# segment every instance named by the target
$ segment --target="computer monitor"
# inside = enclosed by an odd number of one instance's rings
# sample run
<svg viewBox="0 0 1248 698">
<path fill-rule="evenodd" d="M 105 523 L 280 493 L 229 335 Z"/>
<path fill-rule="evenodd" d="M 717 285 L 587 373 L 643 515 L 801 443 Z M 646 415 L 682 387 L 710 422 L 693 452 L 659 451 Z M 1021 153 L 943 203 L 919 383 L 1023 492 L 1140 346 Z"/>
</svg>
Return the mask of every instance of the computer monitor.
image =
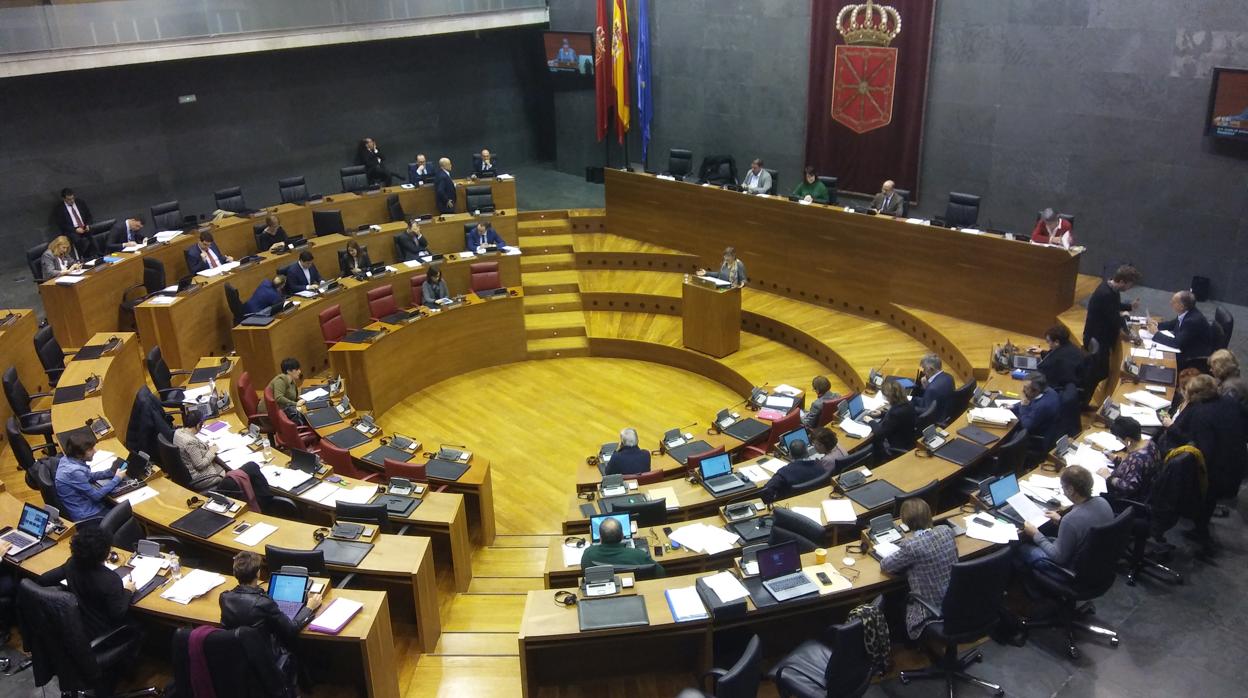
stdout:
<svg viewBox="0 0 1248 698">
<path fill-rule="evenodd" d="M 727 474 L 732 471 L 730 456 L 727 454 L 720 454 L 700 461 L 700 472 L 701 476 L 704 481 L 718 476 Z"/>
<path fill-rule="evenodd" d="M 788 541 L 759 550 L 756 555 L 760 577 L 765 581 L 801 570 L 800 558 L 795 541 Z"/>
<path fill-rule="evenodd" d="M 810 446 L 810 438 L 804 426 L 783 434 L 780 439 L 783 449 L 786 453 L 790 452 L 791 444 L 795 441 L 801 441 Z"/>
<path fill-rule="evenodd" d="M 989 495 L 992 501 L 992 506 L 999 507 L 1007 503 L 1008 499 L 1020 491 L 1016 475 L 1012 473 L 1009 473 L 992 482 L 989 486 Z"/>
<path fill-rule="evenodd" d="M 601 523 L 607 519 L 614 518 L 619 522 L 625 539 L 631 538 L 632 533 L 631 516 L 628 512 L 620 512 L 610 514 L 591 516 L 590 520 L 591 538 L 592 542 L 596 543 L 600 541 L 600 529 Z"/>
<path fill-rule="evenodd" d="M 279 573 L 272 573 L 269 580 L 269 595 L 276 601 L 282 601 L 300 603 L 304 603 L 307 586 L 307 577 L 300 575 L 295 575 Z"/>
<path fill-rule="evenodd" d="M 18 529 L 38 540 L 42 539 L 46 531 L 50 518 L 50 513 L 44 509 L 24 502 L 18 525 Z"/>
<path fill-rule="evenodd" d="M 861 393 L 858 393 L 848 400 L 848 405 L 849 415 L 851 419 L 855 419 L 861 415 L 864 410 L 863 399 Z"/>
</svg>

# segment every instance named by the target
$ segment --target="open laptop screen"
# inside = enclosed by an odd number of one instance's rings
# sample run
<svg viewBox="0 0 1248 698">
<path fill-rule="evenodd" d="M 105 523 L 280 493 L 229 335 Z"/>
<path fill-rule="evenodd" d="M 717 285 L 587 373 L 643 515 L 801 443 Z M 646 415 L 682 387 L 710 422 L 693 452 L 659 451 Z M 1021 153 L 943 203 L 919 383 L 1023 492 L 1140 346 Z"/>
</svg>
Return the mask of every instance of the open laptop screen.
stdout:
<svg viewBox="0 0 1248 698">
<path fill-rule="evenodd" d="M 855 419 L 862 414 L 864 408 L 862 395 L 860 393 L 855 395 L 848 401 L 849 415 L 851 419 Z"/>
<path fill-rule="evenodd" d="M 757 552 L 757 559 L 760 577 L 765 581 L 798 571 L 801 567 L 800 560 L 795 542 L 790 541 L 765 548 Z"/>
<path fill-rule="evenodd" d="M 37 539 L 42 539 L 46 531 L 50 515 L 45 509 L 24 502 L 23 508 L 18 525 L 19 530 Z"/>
<path fill-rule="evenodd" d="M 602 522 L 607 519 L 614 518 L 620 523 L 624 538 L 631 538 L 632 532 L 630 514 L 625 512 L 594 516 L 590 517 L 591 538 L 594 543 L 600 542 L 600 527 Z"/>
<path fill-rule="evenodd" d="M 732 469 L 729 454 L 720 454 L 701 461 L 700 466 L 702 479 L 707 480 L 722 475 L 730 473 Z"/>
<path fill-rule="evenodd" d="M 999 507 L 1005 505 L 1008 499 L 1012 496 L 1020 491 L 1015 473 L 1010 473 L 996 480 L 989 485 L 989 493 L 994 507 Z"/>
<path fill-rule="evenodd" d="M 809 446 L 810 440 L 805 428 L 799 428 L 792 431 L 788 432 L 781 436 L 781 442 L 786 452 L 790 451 L 791 444 L 795 441 L 801 440 Z"/>
<path fill-rule="evenodd" d="M 307 451 L 291 448 L 291 466 L 309 473 L 315 473 L 318 469 L 316 455 Z"/>
<path fill-rule="evenodd" d="M 301 603 L 305 602 L 305 593 L 307 586 L 307 576 L 274 573 L 270 576 L 269 585 L 269 595 L 276 601 L 283 601 Z"/>
</svg>

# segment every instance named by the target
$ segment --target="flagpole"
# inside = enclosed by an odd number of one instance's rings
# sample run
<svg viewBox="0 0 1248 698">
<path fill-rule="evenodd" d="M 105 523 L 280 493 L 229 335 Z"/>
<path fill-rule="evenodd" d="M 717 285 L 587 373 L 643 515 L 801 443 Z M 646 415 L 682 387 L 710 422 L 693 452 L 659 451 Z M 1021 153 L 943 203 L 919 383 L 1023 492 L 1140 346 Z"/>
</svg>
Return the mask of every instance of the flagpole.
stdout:
<svg viewBox="0 0 1248 698">
<path fill-rule="evenodd" d="M 604 168 L 609 168 L 611 160 L 610 153 L 610 136 L 609 131 L 603 136 L 604 150 Z M 612 120 L 613 108 L 608 106 L 607 113 L 607 122 L 611 123 Z"/>
</svg>

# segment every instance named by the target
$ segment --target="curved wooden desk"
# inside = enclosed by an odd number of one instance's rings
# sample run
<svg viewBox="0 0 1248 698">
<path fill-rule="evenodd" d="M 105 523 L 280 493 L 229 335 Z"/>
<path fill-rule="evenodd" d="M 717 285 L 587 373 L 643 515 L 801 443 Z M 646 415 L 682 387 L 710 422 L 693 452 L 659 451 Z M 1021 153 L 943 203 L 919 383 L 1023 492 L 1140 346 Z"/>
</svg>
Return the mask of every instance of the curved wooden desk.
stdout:
<svg viewBox="0 0 1248 698">
<path fill-rule="evenodd" d="M 33 346 L 33 338 L 38 329 L 39 321 L 36 311 L 29 309 L 14 309 L 6 312 L 13 315 L 7 324 L 0 326 L 0 372 L 6 371 L 9 366 L 16 367 L 18 375 L 26 389 L 32 394 L 48 390 L 49 382 Z M 13 415 L 8 401 L 4 400 L 0 405 L 0 424 Z M 4 434 L 0 432 L 0 444 L 5 443 L 7 438 Z M 0 311 L 0 320 L 7 316 L 5 311 Z"/>
<path fill-rule="evenodd" d="M 100 440 L 99 448 L 119 454 L 128 452 L 121 440 L 130 416 L 134 394 L 145 384 L 137 337 L 129 333 L 116 335 L 123 341 L 115 353 L 97 359 L 70 362 L 62 379 L 64 385 L 80 384 L 92 375 L 99 376 L 101 387 L 97 394 L 78 401 L 52 406 L 52 421 L 58 434 L 83 426 L 87 418 L 103 415 L 112 425 L 116 433 Z M 441 630 L 432 553 L 428 538 L 380 534 L 373 539 L 375 546 L 357 568 L 330 567 L 340 572 L 355 572 L 362 581 L 387 588 L 402 588 L 406 593 L 391 597 L 391 604 L 402 598 L 400 609 L 414 613 L 422 646 L 426 652 L 435 645 Z M 267 516 L 254 512 L 243 512 L 236 517 L 238 521 L 263 522 L 276 527 L 276 531 L 256 546 L 242 546 L 228 527 L 206 539 L 198 539 L 171 528 L 171 524 L 188 512 L 187 501 L 194 493 L 161 476 L 147 483 L 159 494 L 134 506 L 135 515 L 147 526 L 162 529 L 194 542 L 224 559 L 241 550 L 251 550 L 263 555 L 265 544 L 308 550 L 316 545 L 312 534 L 318 526 Z M 103 343 L 110 335 L 99 335 L 93 341 Z"/>
<path fill-rule="evenodd" d="M 354 645 L 362 671 L 361 677 L 364 693 L 372 698 L 397 698 L 400 694 L 396 673 L 393 669 L 395 657 L 394 640 L 389 611 L 384 592 L 350 589 L 329 589 L 325 598 L 326 605 L 337 597 L 360 602 L 364 606 L 337 635 L 329 635 L 305 628 L 300 634 L 300 643 L 310 650 L 306 659 L 340 652 L 339 648 Z M 221 593 L 235 586 L 233 579 L 185 605 L 160 598 L 161 588 L 153 591 L 132 606 L 138 615 L 178 625 L 193 626 L 207 624 L 220 626 L 221 620 L 219 598 Z M 72 534 L 67 533 L 53 546 L 17 564 L 6 556 L 5 563 L 14 566 L 25 574 L 36 577 L 64 563 L 69 559 L 69 540 Z M 0 494 L 0 521 L 14 526 L 20 514 L 23 504 L 10 494 Z M 117 549 L 124 561 L 130 553 Z M 193 570 L 183 567 L 186 575 Z"/>
</svg>

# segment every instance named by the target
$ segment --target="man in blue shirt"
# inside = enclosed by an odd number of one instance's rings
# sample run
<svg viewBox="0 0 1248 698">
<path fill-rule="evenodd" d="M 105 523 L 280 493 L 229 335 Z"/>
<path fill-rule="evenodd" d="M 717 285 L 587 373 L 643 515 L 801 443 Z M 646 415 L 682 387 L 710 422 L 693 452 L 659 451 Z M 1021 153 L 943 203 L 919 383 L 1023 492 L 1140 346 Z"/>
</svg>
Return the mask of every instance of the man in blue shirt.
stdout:
<svg viewBox="0 0 1248 698">
<path fill-rule="evenodd" d="M 1042 437 L 1044 441 L 1044 452 L 1050 450 L 1056 440 L 1060 407 L 1060 399 L 1056 392 L 1051 388 L 1043 374 L 1037 372 L 1030 374 L 1024 386 L 1021 402 L 1012 408 L 1019 419 L 1021 426 L 1027 430 L 1028 434 Z"/>
<path fill-rule="evenodd" d="M 64 446 L 64 453 L 57 466 L 55 477 L 55 487 L 57 495 L 61 501 L 64 515 L 72 521 L 78 522 L 102 516 L 108 508 L 104 502 L 108 494 L 119 485 L 126 475 L 126 468 L 124 464 L 114 473 L 109 470 L 92 473 L 87 464 L 95 455 L 96 438 L 91 432 L 86 430 L 70 434 Z M 106 480 L 99 487 L 92 482 Z"/>
</svg>

